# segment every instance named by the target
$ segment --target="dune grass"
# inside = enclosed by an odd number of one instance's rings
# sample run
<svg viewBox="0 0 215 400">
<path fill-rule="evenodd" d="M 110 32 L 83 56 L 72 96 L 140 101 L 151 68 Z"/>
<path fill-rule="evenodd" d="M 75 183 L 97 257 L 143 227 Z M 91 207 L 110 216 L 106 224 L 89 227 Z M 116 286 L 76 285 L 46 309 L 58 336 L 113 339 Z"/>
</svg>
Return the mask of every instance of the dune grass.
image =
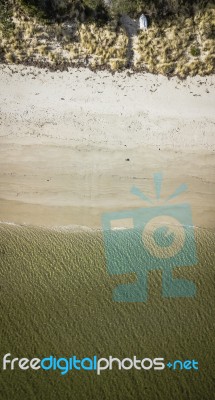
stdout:
<svg viewBox="0 0 215 400">
<path fill-rule="evenodd" d="M 70 66 L 86 66 L 94 69 L 105 68 L 114 71 L 125 69 L 128 64 L 127 53 L 129 41 L 125 29 L 119 24 L 119 20 L 114 19 L 104 22 L 91 16 L 83 21 L 81 16 L 84 11 L 84 6 L 83 2 L 72 1 L 66 12 L 70 14 L 70 20 L 64 15 L 59 17 L 59 4 L 54 18 L 48 18 L 44 8 L 40 7 L 38 11 L 33 1 L 19 0 L 11 1 L 0 0 L 0 61 L 6 63 L 11 64 L 25 64 L 43 66 L 52 69 L 64 69 Z M 160 73 L 164 75 L 176 75 L 183 78 L 189 75 L 207 75 L 214 72 L 214 55 L 215 41 L 214 37 L 215 17 L 215 7 L 209 3 L 206 7 L 197 9 L 194 15 L 190 16 L 183 15 L 160 19 L 154 18 L 146 32 L 140 31 L 133 42 L 134 57 L 129 66 L 137 71 L 148 71 L 152 73 Z M 89 1 L 87 7 L 88 11 L 92 5 Z"/>
</svg>

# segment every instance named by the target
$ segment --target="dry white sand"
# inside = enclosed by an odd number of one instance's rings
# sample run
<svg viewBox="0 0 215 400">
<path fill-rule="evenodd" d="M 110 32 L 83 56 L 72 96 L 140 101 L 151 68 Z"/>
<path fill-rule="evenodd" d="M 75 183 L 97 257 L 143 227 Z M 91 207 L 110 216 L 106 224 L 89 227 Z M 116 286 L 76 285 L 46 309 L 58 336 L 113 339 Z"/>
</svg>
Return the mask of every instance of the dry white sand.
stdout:
<svg viewBox="0 0 215 400">
<path fill-rule="evenodd" d="M 214 106 L 215 94 L 215 77 L 194 77 L 181 82 L 176 78 L 169 80 L 162 76 L 155 76 L 148 74 L 132 74 L 128 76 L 126 72 L 112 75 L 107 72 L 94 73 L 88 70 L 75 69 L 62 73 L 52 73 L 33 68 L 0 66 L 0 221 L 44 225 L 78 225 L 100 227 L 100 220 L 102 212 L 145 206 L 143 202 L 130 193 L 131 186 L 136 185 L 149 196 L 154 198 L 153 176 L 154 172 L 163 172 L 164 176 L 162 197 L 165 198 L 174 191 L 179 184 L 187 183 L 189 188 L 186 194 L 181 195 L 175 202 L 189 202 L 193 210 L 193 223 L 198 226 L 214 228 L 215 180 L 214 176 L 215 122 Z"/>
</svg>

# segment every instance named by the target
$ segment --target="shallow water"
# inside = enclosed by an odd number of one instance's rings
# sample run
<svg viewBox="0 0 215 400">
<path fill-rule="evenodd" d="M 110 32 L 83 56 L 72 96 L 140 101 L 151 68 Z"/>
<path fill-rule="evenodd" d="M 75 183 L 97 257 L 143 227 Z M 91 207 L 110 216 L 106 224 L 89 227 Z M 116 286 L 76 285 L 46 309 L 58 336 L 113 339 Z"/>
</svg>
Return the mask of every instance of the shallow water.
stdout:
<svg viewBox="0 0 215 400">
<path fill-rule="evenodd" d="M 1 371 L 0 382 L 0 395 L 2 399 L 125 399 L 212 399 L 214 354 L 213 353 L 214 293 L 215 279 L 214 275 L 215 233 L 208 230 L 196 229 L 195 234 L 199 261 L 197 265 L 175 269 L 174 277 L 188 279 L 196 284 L 197 291 L 195 298 L 162 298 L 162 273 L 160 270 L 148 272 L 148 298 L 146 302 L 114 302 L 112 298 L 116 284 L 135 281 L 135 275 L 111 276 L 108 272 L 105 256 L 103 234 L 98 231 L 90 231 L 54 230 L 36 227 L 0 224 L 0 315 L 1 359 L 5 353 L 11 353 L 13 357 L 43 357 L 51 355 L 58 357 L 76 355 L 81 358 L 96 355 L 100 357 L 114 356 L 121 358 L 136 356 L 140 358 L 164 357 L 166 361 L 177 359 L 195 359 L 199 361 L 199 371 L 139 371 L 135 370 L 123 371 L 103 371 L 99 377 L 91 371 L 77 372 L 73 371 L 62 377 L 59 372 L 30 371 L 13 370 Z"/>
</svg>

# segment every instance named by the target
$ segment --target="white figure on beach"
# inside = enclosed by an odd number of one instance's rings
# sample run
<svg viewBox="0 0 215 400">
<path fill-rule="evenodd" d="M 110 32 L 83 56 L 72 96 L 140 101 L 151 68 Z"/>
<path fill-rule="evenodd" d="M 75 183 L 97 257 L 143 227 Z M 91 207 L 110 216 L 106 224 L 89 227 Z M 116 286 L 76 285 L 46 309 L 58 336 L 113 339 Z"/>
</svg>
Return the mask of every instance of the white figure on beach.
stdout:
<svg viewBox="0 0 215 400">
<path fill-rule="evenodd" d="M 147 30 L 148 26 L 148 22 L 146 16 L 143 14 L 142 14 L 139 19 L 139 23 L 141 31 L 142 30 Z"/>
</svg>

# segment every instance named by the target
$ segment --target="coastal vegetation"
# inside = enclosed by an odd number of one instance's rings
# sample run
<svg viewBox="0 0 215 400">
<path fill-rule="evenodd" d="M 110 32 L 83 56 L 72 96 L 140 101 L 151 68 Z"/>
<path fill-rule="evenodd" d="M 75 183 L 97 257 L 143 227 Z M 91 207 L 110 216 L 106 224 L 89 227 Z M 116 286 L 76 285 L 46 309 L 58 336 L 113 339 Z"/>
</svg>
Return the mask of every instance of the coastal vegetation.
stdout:
<svg viewBox="0 0 215 400">
<path fill-rule="evenodd" d="M 86 66 L 93 69 L 104 68 L 116 71 L 130 67 L 136 71 L 148 71 L 155 74 L 176 75 L 182 78 L 191 75 L 208 75 L 214 73 L 215 33 L 215 5 L 209 1 L 151 0 L 147 1 L 139 0 L 130 1 L 126 0 L 80 0 L 0 0 L 0 61 L 6 63 L 25 64 L 48 68 L 53 70 L 60 69 L 65 69 L 71 66 Z M 138 18 L 143 11 L 147 16 L 149 25 L 146 31 L 137 30 L 136 34 L 130 38 L 126 26 L 122 23 L 121 16 L 125 13 L 133 19 Z"/>
<path fill-rule="evenodd" d="M 140 32 L 135 41 L 134 48 L 135 53 L 134 66 L 137 70 L 146 69 L 153 73 L 176 75 L 183 78 L 189 75 L 193 76 L 198 74 L 203 76 L 214 73 L 214 67 L 215 39 L 214 35 L 215 9 L 209 5 L 206 9 L 197 11 L 195 15 L 188 17 L 181 15 L 176 20 L 172 18 L 163 20 L 159 22 L 153 22 L 147 31 Z"/>
</svg>

